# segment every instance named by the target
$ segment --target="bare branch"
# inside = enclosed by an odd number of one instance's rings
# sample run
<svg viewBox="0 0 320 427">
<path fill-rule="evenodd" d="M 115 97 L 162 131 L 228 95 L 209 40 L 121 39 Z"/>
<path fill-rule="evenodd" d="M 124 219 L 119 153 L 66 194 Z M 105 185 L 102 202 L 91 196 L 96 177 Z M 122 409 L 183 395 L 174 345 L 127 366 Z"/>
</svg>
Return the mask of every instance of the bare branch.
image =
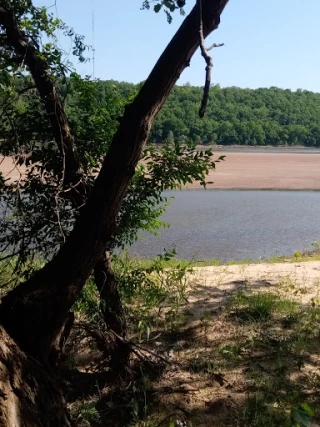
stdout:
<svg viewBox="0 0 320 427">
<path fill-rule="evenodd" d="M 224 43 L 220 43 L 220 44 L 213 43 L 213 45 L 211 45 L 208 49 L 207 47 L 207 51 L 209 51 L 213 49 L 213 48 L 217 48 L 221 47 L 225 45 Z"/>
<path fill-rule="evenodd" d="M 203 29 L 203 19 L 202 4 L 202 0 L 198 0 L 199 8 L 199 15 L 200 19 L 199 26 L 199 31 L 200 45 L 201 53 L 206 63 L 206 69 L 205 83 L 203 91 L 203 96 L 200 108 L 199 113 L 200 118 L 203 118 L 205 114 L 208 101 L 211 82 L 211 71 L 213 66 L 212 57 L 207 52 L 214 48 L 223 46 L 225 43 L 219 44 L 214 43 L 214 44 L 208 48 L 205 47 L 205 41 Z"/>
</svg>

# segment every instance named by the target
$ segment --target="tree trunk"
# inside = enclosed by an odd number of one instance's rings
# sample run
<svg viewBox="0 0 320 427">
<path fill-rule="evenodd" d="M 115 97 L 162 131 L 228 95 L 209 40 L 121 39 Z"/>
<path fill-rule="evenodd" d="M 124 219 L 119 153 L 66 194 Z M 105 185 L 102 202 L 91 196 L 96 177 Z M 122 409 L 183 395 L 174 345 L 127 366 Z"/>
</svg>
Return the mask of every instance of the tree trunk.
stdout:
<svg viewBox="0 0 320 427">
<path fill-rule="evenodd" d="M 70 418 L 66 409 L 65 403 L 58 385 L 56 382 L 40 364 L 22 352 L 9 335 L 0 326 L 0 426 L 7 427 L 16 427 L 20 426 L 31 427 L 68 427 L 72 425 Z"/>
<path fill-rule="evenodd" d="M 105 252 L 98 262 L 95 264 L 94 273 L 95 283 L 100 294 L 101 303 L 100 304 L 100 308 L 105 322 L 108 327 L 122 337 L 125 338 L 126 334 L 126 319 L 116 279 L 113 271 L 109 252 Z"/>
<path fill-rule="evenodd" d="M 116 278 L 113 271 L 109 252 L 105 252 L 94 268 L 94 274 L 95 282 L 100 294 L 100 309 L 107 327 L 125 340 L 127 331 L 126 318 L 120 295 Z M 125 343 L 114 336 L 113 345 L 110 349 L 111 357 L 110 364 L 110 368 L 115 370 L 117 372 L 124 369 L 128 364 L 130 353 L 130 349 Z"/>
<path fill-rule="evenodd" d="M 28 281 L 20 285 L 3 298 L 0 308 L 0 321 L 7 331 L 24 350 L 38 359 L 46 360 L 58 350 L 60 337 L 70 309 L 74 303 L 97 262 L 102 256 L 115 230 L 116 219 L 123 199 L 155 117 L 170 93 L 181 73 L 189 64 L 191 58 L 199 45 L 199 7 L 197 3 L 163 53 L 137 96 L 131 105 L 127 106 L 119 127 L 88 200 L 81 212 L 73 230 L 66 242 L 53 260 L 40 270 Z M 203 28 L 205 37 L 219 25 L 221 13 L 229 0 L 203 0 Z"/>
</svg>

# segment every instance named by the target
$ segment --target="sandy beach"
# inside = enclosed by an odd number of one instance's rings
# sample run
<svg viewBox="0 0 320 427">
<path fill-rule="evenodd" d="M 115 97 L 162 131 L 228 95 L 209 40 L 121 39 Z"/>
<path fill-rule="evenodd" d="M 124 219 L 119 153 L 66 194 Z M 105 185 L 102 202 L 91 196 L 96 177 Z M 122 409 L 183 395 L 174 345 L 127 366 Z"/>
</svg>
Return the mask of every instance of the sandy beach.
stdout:
<svg viewBox="0 0 320 427">
<path fill-rule="evenodd" d="M 211 171 L 207 180 L 215 183 L 209 184 L 207 188 L 218 189 L 272 189 L 295 190 L 316 190 L 320 189 L 320 155 L 316 154 L 287 153 L 264 153 L 218 152 L 213 158 L 217 158 L 221 155 L 225 155 L 225 161 L 216 164 L 216 171 Z M 200 188 L 200 185 L 196 183 L 186 188 Z"/>
<path fill-rule="evenodd" d="M 225 155 L 225 161 L 217 163 L 215 171 L 210 172 L 207 181 L 213 181 L 213 184 L 209 184 L 207 188 L 216 189 L 272 189 L 295 190 L 320 190 L 320 155 L 312 153 L 288 153 L 287 151 L 282 153 L 259 152 L 255 153 L 249 152 L 220 152 L 214 155 L 215 160 L 221 155 Z M 0 170 L 6 178 L 19 179 L 19 171 L 23 172 L 23 168 L 15 167 L 11 158 L 5 158 L 0 165 Z M 196 183 L 185 188 L 193 189 L 200 188 L 200 184 Z"/>
</svg>

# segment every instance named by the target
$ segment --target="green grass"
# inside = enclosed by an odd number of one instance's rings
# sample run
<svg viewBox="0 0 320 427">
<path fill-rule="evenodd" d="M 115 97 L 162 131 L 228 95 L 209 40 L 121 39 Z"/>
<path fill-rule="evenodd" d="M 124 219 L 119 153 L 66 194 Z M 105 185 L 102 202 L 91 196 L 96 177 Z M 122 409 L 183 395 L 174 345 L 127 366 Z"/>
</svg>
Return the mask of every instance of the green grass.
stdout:
<svg viewBox="0 0 320 427">
<path fill-rule="evenodd" d="M 273 264 L 287 262 L 292 263 L 297 262 L 320 261 L 320 257 L 319 248 L 318 250 L 301 252 L 296 251 L 293 255 L 289 256 L 285 255 L 276 255 L 270 258 L 263 260 L 254 260 L 249 258 L 244 260 L 231 260 L 227 262 L 221 262 L 219 259 L 207 260 L 190 261 L 174 258 L 167 261 L 162 261 L 163 268 L 175 268 L 179 266 L 184 266 L 188 265 L 192 267 L 222 266 L 239 265 L 261 264 L 262 263 Z M 148 268 L 153 264 L 153 259 L 149 259 L 131 258 L 138 264 L 143 268 Z"/>
<path fill-rule="evenodd" d="M 242 320 L 247 321 L 265 321 L 271 318 L 272 314 L 277 313 L 288 315 L 292 315 L 297 312 L 298 306 L 294 301 L 280 299 L 276 294 L 270 293 L 262 293 L 247 295 L 242 292 L 239 292 L 234 299 L 231 300 L 230 305 L 233 309 L 232 315 L 233 315 Z"/>
</svg>

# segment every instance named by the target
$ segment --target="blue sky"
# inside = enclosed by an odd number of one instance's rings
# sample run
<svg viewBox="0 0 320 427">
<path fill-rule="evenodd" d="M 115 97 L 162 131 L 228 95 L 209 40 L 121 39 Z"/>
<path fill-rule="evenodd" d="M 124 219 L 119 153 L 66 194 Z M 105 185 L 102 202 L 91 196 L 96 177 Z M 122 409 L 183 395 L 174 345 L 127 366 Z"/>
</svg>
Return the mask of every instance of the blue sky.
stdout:
<svg viewBox="0 0 320 427">
<path fill-rule="evenodd" d="M 293 90 L 300 88 L 320 92 L 320 0 L 230 0 L 222 16 L 220 26 L 208 39 L 208 43 L 225 43 L 225 47 L 213 50 L 214 62 L 212 82 L 224 86 L 234 86 L 254 88 L 276 86 Z M 96 53 L 95 70 L 95 77 L 102 79 L 112 79 L 137 83 L 147 77 L 157 59 L 183 20 L 179 13 L 175 13 L 172 25 L 167 24 L 164 13 L 155 14 L 151 11 L 140 11 L 142 0 L 56 0 L 56 6 L 50 9 L 79 33 L 85 35 L 87 44 L 93 44 L 92 19 L 93 10 L 95 18 L 95 29 L 94 44 Z M 192 60 L 191 65 L 181 76 L 179 84 L 189 82 L 194 85 L 204 85 L 204 62 L 198 51 Z M 89 63 L 76 67 L 83 74 L 92 74 L 92 65 Z M 55 0 L 35 0 L 36 5 L 50 6 Z M 187 13 L 194 4 L 196 0 L 187 0 Z M 68 43 L 60 42 L 68 49 Z"/>
</svg>

